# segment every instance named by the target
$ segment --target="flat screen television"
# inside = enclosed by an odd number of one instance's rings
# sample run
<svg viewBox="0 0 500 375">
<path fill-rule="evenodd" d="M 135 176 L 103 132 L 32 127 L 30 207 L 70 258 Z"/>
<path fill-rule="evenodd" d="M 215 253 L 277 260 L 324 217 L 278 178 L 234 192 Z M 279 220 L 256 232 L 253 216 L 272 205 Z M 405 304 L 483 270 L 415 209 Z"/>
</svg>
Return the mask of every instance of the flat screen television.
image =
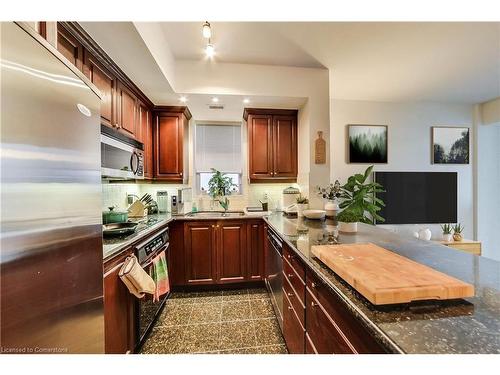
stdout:
<svg viewBox="0 0 500 375">
<path fill-rule="evenodd" d="M 385 220 L 384 224 L 426 224 L 457 223 L 457 172 L 374 172 L 374 180 L 381 184 L 386 192 L 377 194 L 377 196 L 384 201 L 385 205 L 379 213 Z"/>
</svg>

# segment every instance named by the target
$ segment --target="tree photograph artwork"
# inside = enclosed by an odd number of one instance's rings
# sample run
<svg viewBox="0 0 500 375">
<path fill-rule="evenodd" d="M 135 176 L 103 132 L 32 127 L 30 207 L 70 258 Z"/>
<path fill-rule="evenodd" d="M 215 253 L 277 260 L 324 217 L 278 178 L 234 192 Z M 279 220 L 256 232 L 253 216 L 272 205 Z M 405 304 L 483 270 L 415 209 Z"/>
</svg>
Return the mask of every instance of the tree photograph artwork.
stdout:
<svg viewBox="0 0 500 375">
<path fill-rule="evenodd" d="M 433 164 L 469 164 L 469 128 L 463 127 L 432 127 L 432 148 Z"/>
<path fill-rule="evenodd" d="M 349 163 L 387 163 L 387 126 L 383 125 L 348 125 L 349 157 Z"/>
</svg>

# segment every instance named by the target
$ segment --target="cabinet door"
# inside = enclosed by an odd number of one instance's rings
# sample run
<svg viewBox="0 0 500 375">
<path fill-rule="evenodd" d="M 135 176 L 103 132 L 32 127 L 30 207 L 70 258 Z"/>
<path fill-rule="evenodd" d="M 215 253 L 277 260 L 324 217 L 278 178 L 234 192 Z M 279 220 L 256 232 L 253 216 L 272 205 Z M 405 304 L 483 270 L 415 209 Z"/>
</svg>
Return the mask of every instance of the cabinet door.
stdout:
<svg viewBox="0 0 500 375">
<path fill-rule="evenodd" d="M 247 244 L 248 242 L 247 251 L 247 261 L 248 279 L 249 281 L 256 280 L 264 280 L 264 260 L 265 252 L 264 248 L 265 244 L 265 237 L 264 222 L 260 220 L 258 221 L 249 221 L 247 227 Z"/>
<path fill-rule="evenodd" d="M 163 180 L 175 182 L 182 182 L 184 177 L 184 137 L 188 137 L 184 130 L 186 125 L 183 113 L 158 113 L 155 119 L 154 141 L 155 169 L 155 177 Z"/>
<path fill-rule="evenodd" d="M 246 235 L 246 225 L 244 221 L 237 222 L 219 221 L 216 226 L 217 234 L 217 238 L 218 280 L 221 283 L 242 282 L 246 277 L 247 250 Z"/>
<path fill-rule="evenodd" d="M 103 282 L 104 296 L 105 344 L 105 353 L 123 354 L 127 352 L 133 352 L 134 348 L 134 302 L 133 298 L 126 287 L 120 279 L 118 275 L 120 269 L 123 264 L 123 260 L 105 273 Z"/>
<path fill-rule="evenodd" d="M 138 108 L 138 124 L 137 139 L 144 144 L 144 177 L 149 178 L 153 178 L 153 149 L 151 115 L 151 111 L 147 106 L 142 103 L 139 103 Z"/>
<path fill-rule="evenodd" d="M 137 103 L 135 95 L 125 87 L 118 81 L 117 90 L 117 119 L 119 130 L 123 133 L 131 137 L 135 137 L 136 133 L 136 109 Z"/>
<path fill-rule="evenodd" d="M 185 223 L 184 230 L 184 237 L 185 245 L 184 249 L 185 255 L 185 275 L 187 284 L 216 284 L 216 266 L 215 235 L 215 222 L 205 221 L 207 222 L 201 222 Z"/>
<path fill-rule="evenodd" d="M 289 353 L 294 354 L 305 354 L 305 331 L 300 322 L 287 296 L 285 291 L 283 291 L 283 334 Z"/>
<path fill-rule="evenodd" d="M 83 47 L 63 26 L 58 23 L 57 26 L 57 50 L 82 72 L 83 70 Z"/>
<path fill-rule="evenodd" d="M 116 125 L 116 121 L 114 117 L 115 109 L 115 102 L 114 98 L 116 86 L 116 80 L 91 54 L 85 51 L 84 68 L 84 73 L 95 86 L 101 91 L 102 97 L 100 111 L 102 124 L 113 127 Z"/>
<path fill-rule="evenodd" d="M 269 179 L 273 177 L 273 155 L 272 128 L 272 115 L 249 115 L 247 123 L 248 129 L 249 159 L 249 176 L 251 181 L 257 181 L 260 179 Z"/>
<path fill-rule="evenodd" d="M 285 116 L 273 115 L 273 164 L 274 168 L 273 173 L 273 177 L 278 178 L 297 178 L 297 131 L 296 116 Z"/>
</svg>

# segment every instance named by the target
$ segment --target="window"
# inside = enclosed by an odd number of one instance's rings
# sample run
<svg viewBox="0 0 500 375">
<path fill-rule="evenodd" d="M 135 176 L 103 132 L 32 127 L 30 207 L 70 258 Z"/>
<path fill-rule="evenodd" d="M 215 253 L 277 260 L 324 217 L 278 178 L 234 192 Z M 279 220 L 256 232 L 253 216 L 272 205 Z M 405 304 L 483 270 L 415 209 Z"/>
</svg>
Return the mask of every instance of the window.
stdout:
<svg viewBox="0 0 500 375">
<path fill-rule="evenodd" d="M 212 175 L 211 168 L 214 168 L 226 174 L 231 178 L 236 186 L 232 194 L 241 194 L 242 155 L 241 154 L 241 125 L 211 124 L 197 124 L 195 136 L 195 158 L 194 162 L 195 166 L 197 183 L 197 189 L 198 193 L 208 192 L 208 182 Z"/>
</svg>

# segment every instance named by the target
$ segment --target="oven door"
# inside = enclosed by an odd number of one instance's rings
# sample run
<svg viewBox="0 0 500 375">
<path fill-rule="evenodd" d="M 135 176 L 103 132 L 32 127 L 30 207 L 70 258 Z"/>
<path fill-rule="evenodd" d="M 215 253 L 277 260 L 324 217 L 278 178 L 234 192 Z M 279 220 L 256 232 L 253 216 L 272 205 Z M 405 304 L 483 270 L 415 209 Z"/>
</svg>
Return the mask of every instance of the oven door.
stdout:
<svg viewBox="0 0 500 375">
<path fill-rule="evenodd" d="M 266 278 L 265 280 L 267 288 L 271 295 L 271 301 L 277 317 L 278 322 L 281 328 L 283 324 L 283 293 L 282 289 L 283 283 L 283 273 L 282 244 L 272 232 L 268 231 L 267 235 L 266 258 Z"/>
<path fill-rule="evenodd" d="M 142 298 L 137 300 L 137 316 L 136 314 L 137 325 L 136 346 L 139 347 L 143 342 L 145 337 L 153 326 L 169 294 L 168 292 L 160 297 L 159 301 L 153 302 L 153 295 L 147 294 Z M 165 246 L 156 252 L 141 265 L 146 272 L 151 275 L 153 266 L 152 259 L 164 251 L 167 261 L 167 269 L 168 267 L 168 261 L 167 250 L 169 245 L 168 242 Z"/>
</svg>

